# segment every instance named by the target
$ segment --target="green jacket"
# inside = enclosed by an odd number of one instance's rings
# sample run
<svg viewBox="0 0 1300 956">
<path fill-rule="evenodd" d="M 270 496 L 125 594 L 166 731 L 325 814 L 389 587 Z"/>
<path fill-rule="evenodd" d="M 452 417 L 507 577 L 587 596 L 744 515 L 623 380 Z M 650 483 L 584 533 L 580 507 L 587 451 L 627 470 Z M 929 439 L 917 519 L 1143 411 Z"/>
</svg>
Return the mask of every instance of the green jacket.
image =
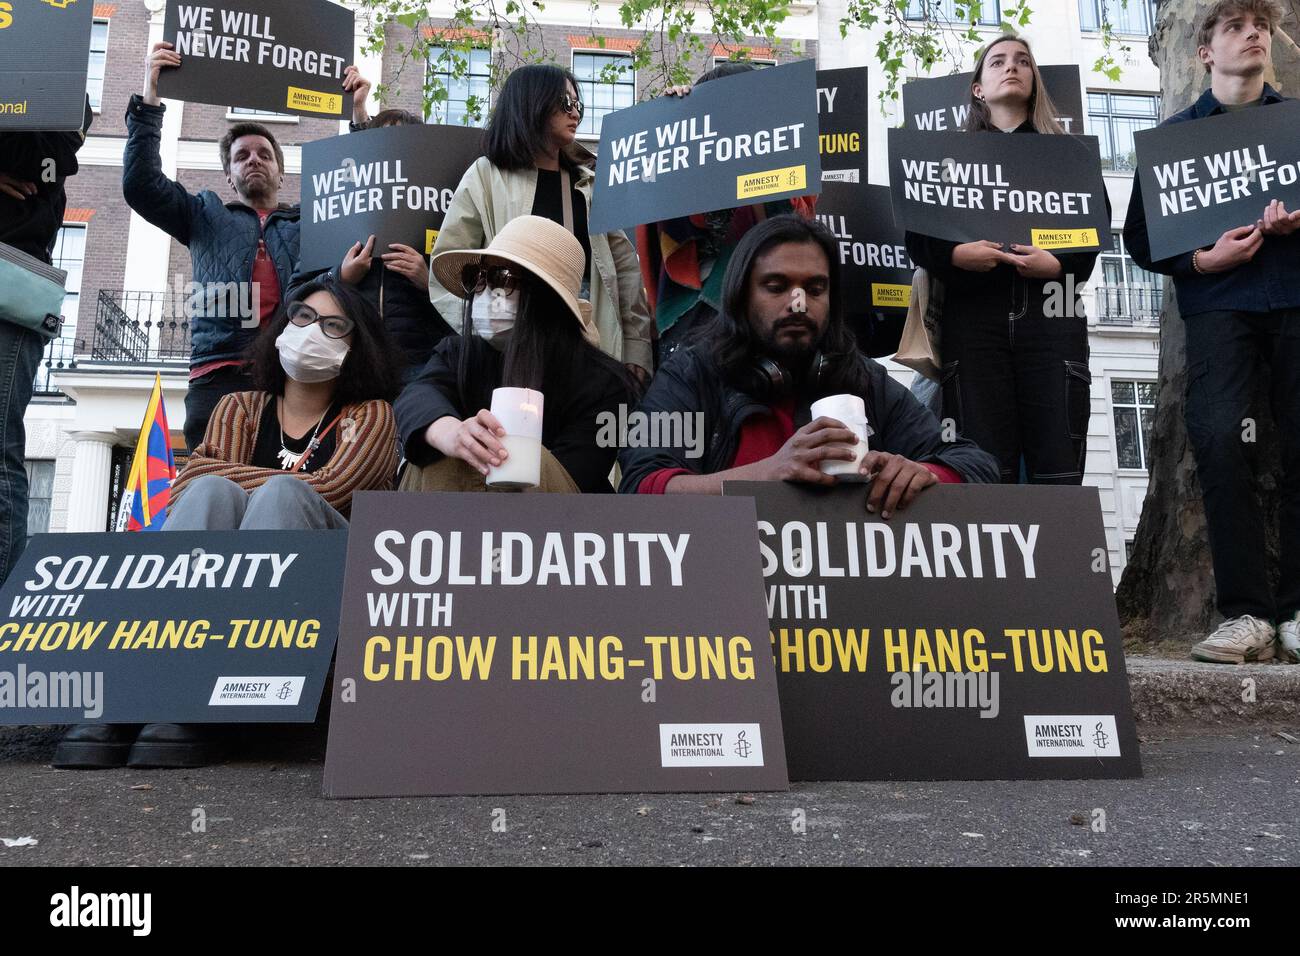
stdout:
<svg viewBox="0 0 1300 956">
<path fill-rule="evenodd" d="M 592 273 L 589 277 L 592 316 L 600 335 L 602 350 L 619 361 L 636 365 L 652 373 L 652 325 L 635 248 L 622 232 L 590 235 Z M 537 180 L 536 169 L 505 171 L 494 166 L 485 156 L 480 158 L 467 170 L 457 188 L 433 247 L 434 255 L 446 250 L 484 248 L 511 219 L 532 213 Z M 464 302 L 441 286 L 431 274 L 429 289 L 431 300 L 445 320 L 458 331 Z M 585 196 L 589 213 L 595 173 L 586 164 L 580 170 L 575 187 Z M 575 143 L 571 155 L 586 162 L 592 155 Z"/>
</svg>

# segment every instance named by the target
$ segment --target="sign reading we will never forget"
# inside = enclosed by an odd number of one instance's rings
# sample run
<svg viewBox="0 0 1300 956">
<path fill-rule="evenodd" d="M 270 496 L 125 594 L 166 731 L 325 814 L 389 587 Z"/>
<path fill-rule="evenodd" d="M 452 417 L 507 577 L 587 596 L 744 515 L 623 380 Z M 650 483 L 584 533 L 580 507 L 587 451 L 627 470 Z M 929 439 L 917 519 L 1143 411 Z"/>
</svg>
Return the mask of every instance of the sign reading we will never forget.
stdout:
<svg viewBox="0 0 1300 956">
<path fill-rule="evenodd" d="M 168 0 L 164 23 L 164 37 L 181 57 L 181 66 L 160 72 L 159 95 L 194 102 L 322 117 L 342 118 L 349 98 L 342 89 L 345 68 L 354 58 L 354 15 L 349 9 L 327 0 Z"/>
<path fill-rule="evenodd" d="M 342 577 L 346 532 L 334 531 L 173 532 L 156 534 L 44 534 L 35 536 L 0 591 L 0 605 L 8 615 L 0 625 L 0 724 L 203 722 L 313 722 L 337 637 L 338 585 Z"/>
<path fill-rule="evenodd" d="M 474 128 L 436 125 L 386 127 L 317 140 L 303 145 L 301 265 L 307 271 L 339 266 L 350 246 L 375 235 L 374 256 L 388 252 L 389 243 L 402 243 L 428 256 L 458 184 L 467 169 L 482 153 L 482 131 Z"/>
<path fill-rule="evenodd" d="M 1081 487 L 946 485 L 930 489 L 887 522 L 865 511 L 862 486 L 817 489 L 781 483 L 728 482 L 724 494 L 754 497 L 791 780 L 1113 778 L 1139 776 L 1141 767 L 1097 490 Z"/>
<path fill-rule="evenodd" d="M 609 114 L 603 119 L 589 230 L 596 234 L 667 219 L 821 192 L 821 169 L 818 156 L 817 83 L 814 62 L 807 60 L 719 79 L 697 86 L 686 96 L 665 96 Z"/>
<path fill-rule="evenodd" d="M 354 499 L 324 786 L 327 797 L 491 793 L 650 792 L 787 789 L 785 758 L 750 501 L 686 497 L 363 493 Z"/>
<path fill-rule="evenodd" d="M 87 0 L 77 3 L 42 3 L 31 0 L 0 2 L 0 130 L 70 131 L 82 129 L 87 110 L 86 91 L 90 42 L 93 20 L 93 4 Z"/>
<path fill-rule="evenodd" d="M 1157 260 L 1213 245 L 1225 231 L 1255 224 L 1273 199 L 1282 200 L 1290 211 L 1300 207 L 1300 102 L 1283 102 L 1167 125 L 1135 133 L 1137 168 L 1152 257 Z"/>
<path fill-rule="evenodd" d="M 1036 246 L 1046 249 L 1110 249 L 1110 223 L 1096 137 L 1057 135 L 1014 135 L 986 133 L 934 132 L 893 128 L 888 131 L 890 182 L 896 220 L 911 231 L 960 243 L 983 240 Z"/>
</svg>

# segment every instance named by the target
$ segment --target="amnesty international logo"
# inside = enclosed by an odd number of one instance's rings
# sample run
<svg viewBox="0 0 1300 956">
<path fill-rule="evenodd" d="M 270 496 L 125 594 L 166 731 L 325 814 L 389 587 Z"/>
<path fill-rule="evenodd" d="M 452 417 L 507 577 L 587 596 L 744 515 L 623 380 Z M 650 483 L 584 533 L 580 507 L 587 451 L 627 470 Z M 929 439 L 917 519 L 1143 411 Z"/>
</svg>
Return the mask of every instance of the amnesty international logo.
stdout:
<svg viewBox="0 0 1300 956">
<path fill-rule="evenodd" d="M 1103 724 L 1099 721 L 1096 725 L 1093 740 L 1095 746 L 1100 750 L 1105 750 L 1109 742 L 1109 737 L 1103 729 Z"/>
<path fill-rule="evenodd" d="M 286 680 L 278 691 L 276 695 L 280 700 L 285 700 L 294 695 L 294 691 L 292 682 Z"/>
<path fill-rule="evenodd" d="M 751 744 L 746 740 L 746 732 L 742 730 L 738 735 L 736 744 L 734 748 L 734 753 L 739 757 L 746 760 L 751 754 L 753 749 Z"/>
</svg>

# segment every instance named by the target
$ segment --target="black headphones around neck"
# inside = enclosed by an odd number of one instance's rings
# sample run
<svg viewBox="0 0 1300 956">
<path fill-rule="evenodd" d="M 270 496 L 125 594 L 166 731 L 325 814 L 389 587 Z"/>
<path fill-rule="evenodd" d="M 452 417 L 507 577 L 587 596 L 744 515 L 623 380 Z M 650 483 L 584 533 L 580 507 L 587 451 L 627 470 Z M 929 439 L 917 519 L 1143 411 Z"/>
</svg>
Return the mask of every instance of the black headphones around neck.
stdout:
<svg viewBox="0 0 1300 956">
<path fill-rule="evenodd" d="M 747 376 L 748 392 L 760 400 L 768 401 L 789 397 L 792 393 L 795 382 L 794 377 L 784 366 L 767 356 L 759 356 L 751 367 Z M 811 358 L 807 373 L 806 384 L 809 391 L 815 392 L 820 388 L 829 364 L 822 352 L 818 350 Z"/>
</svg>

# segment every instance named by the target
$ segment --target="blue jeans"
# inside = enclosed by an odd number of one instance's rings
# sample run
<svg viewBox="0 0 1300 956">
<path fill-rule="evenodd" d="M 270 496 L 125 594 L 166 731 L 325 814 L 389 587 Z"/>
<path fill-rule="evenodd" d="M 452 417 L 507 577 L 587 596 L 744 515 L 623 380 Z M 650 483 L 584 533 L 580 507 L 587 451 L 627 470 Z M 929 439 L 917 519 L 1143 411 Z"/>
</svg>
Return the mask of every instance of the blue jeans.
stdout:
<svg viewBox="0 0 1300 956">
<path fill-rule="evenodd" d="M 24 414 L 33 394 L 34 380 L 44 348 L 44 340 L 35 333 L 0 319 L 0 401 L 4 405 L 0 417 L 0 454 L 4 455 L 0 467 L 0 582 L 4 581 L 27 544 L 28 486 L 25 467 L 25 441 Z"/>
<path fill-rule="evenodd" d="M 331 530 L 348 528 L 347 520 L 302 479 L 285 474 L 272 477 L 264 484 L 249 493 L 229 479 L 215 475 L 202 476 L 188 484 L 170 507 L 163 528 L 169 531 L 290 530 Z"/>
</svg>

